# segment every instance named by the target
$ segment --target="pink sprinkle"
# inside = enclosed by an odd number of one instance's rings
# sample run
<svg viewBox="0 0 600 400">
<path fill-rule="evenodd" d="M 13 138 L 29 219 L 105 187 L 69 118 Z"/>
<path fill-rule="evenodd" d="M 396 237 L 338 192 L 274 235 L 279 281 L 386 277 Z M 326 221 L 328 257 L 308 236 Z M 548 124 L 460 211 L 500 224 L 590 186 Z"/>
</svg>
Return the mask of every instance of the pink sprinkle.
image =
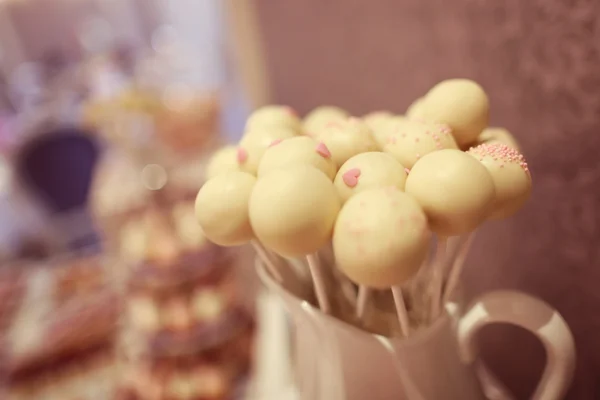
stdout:
<svg viewBox="0 0 600 400">
<path fill-rule="evenodd" d="M 396 144 L 397 140 L 396 137 L 392 136 L 389 136 L 387 140 L 388 143 L 392 144 Z"/>
<path fill-rule="evenodd" d="M 237 153 L 237 160 L 239 164 L 241 164 L 245 163 L 248 157 L 248 154 L 246 150 L 242 148 L 238 148 Z"/>
<path fill-rule="evenodd" d="M 297 116 L 298 115 L 296 111 L 292 108 L 290 107 L 286 107 L 286 111 L 291 115 L 293 116 Z"/>
<path fill-rule="evenodd" d="M 410 173 L 410 169 L 408 168 L 404 168 L 404 169 L 407 175 L 408 174 Z"/>
<path fill-rule="evenodd" d="M 317 153 L 324 157 L 325 158 L 331 158 L 331 154 L 329 150 L 326 145 L 322 142 L 319 142 L 316 148 Z"/>
<path fill-rule="evenodd" d="M 355 187 L 358 183 L 358 177 L 359 177 L 361 173 L 360 169 L 356 168 L 352 168 L 344 173 L 342 177 L 345 184 L 350 187 Z"/>
<path fill-rule="evenodd" d="M 282 139 L 276 139 L 272 141 L 268 147 L 272 147 L 280 143 L 281 143 Z"/>
</svg>

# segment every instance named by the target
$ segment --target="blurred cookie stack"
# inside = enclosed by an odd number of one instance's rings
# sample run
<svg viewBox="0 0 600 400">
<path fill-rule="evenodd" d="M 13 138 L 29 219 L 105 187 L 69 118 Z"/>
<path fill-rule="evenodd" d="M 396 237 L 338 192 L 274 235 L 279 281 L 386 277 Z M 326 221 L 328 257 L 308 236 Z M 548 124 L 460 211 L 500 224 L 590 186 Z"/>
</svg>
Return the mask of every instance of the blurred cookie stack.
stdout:
<svg viewBox="0 0 600 400">
<path fill-rule="evenodd" d="M 113 397 L 116 389 L 115 346 L 118 332 L 117 321 L 120 307 L 117 297 L 109 284 L 101 257 L 68 257 L 31 265 L 20 265 L 14 270 L 12 280 L 3 277 L 4 284 L 14 283 L 6 292 L 11 294 L 12 302 L 3 309 L 2 350 L 3 375 L 6 380 L 6 392 L 2 398 L 18 400 L 41 399 L 88 400 Z"/>
<path fill-rule="evenodd" d="M 230 399 L 243 385 L 250 372 L 252 343 L 254 328 L 251 302 L 246 298 L 238 275 L 237 254 L 206 241 L 193 219 L 193 201 L 181 200 L 174 205 L 151 206 L 130 215 L 118 236 L 119 250 L 128 264 L 121 266 L 129 269 L 123 284 L 125 309 L 123 316 L 121 353 L 124 369 L 121 396 L 126 399 L 194 399 L 211 400 Z"/>
<path fill-rule="evenodd" d="M 242 276 L 245 270 L 239 266 L 239 252 L 217 246 L 207 241 L 194 216 L 194 198 L 204 172 L 204 160 L 198 155 L 195 163 L 179 164 L 148 146 L 148 151 L 134 154 L 123 147 L 110 149 L 97 173 L 92 194 L 91 207 L 104 231 L 106 247 L 112 259 L 112 277 L 122 295 L 124 306 L 119 354 L 122 368 L 119 396 L 124 399 L 187 399 L 210 400 L 232 399 L 242 392 L 250 372 L 254 325 L 252 294 L 252 281 Z"/>
</svg>

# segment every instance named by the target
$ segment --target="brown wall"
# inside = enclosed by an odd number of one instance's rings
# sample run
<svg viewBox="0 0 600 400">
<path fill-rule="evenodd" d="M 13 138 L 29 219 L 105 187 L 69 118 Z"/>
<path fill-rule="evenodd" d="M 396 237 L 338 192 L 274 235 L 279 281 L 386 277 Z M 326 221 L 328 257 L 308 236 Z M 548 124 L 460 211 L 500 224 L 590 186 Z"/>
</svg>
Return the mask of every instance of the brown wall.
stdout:
<svg viewBox="0 0 600 400">
<path fill-rule="evenodd" d="M 563 313 L 575 334 L 578 350 L 578 371 L 570 399 L 600 399 L 600 223 L 600 2 L 593 0 L 566 2 L 559 0 L 520 1 L 444 0 L 327 0 L 279 1 L 257 0 L 274 100 L 292 105 L 302 112 L 320 104 L 333 103 L 358 113 L 385 108 L 399 112 L 436 82 L 448 77 L 469 77 L 482 83 L 490 94 L 493 108 L 492 123 L 510 128 L 520 140 L 531 167 L 535 187 L 532 199 L 522 212 L 510 220 L 486 224 L 476 241 L 465 283 L 471 295 L 495 288 L 518 288 L 537 295 L 551 303 Z M 522 399 L 526 398 L 541 371 L 543 351 L 535 341 L 522 332 L 508 329 L 489 329 L 483 340 L 487 345 L 486 358 L 502 378 L 507 379 Z"/>
</svg>

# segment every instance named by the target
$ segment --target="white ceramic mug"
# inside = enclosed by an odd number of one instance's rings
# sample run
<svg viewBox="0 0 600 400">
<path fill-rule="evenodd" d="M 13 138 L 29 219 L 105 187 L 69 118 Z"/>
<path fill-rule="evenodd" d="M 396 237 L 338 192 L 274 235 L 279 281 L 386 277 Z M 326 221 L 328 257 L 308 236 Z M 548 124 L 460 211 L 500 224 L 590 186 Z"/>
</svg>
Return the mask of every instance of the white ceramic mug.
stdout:
<svg viewBox="0 0 600 400">
<path fill-rule="evenodd" d="M 478 361 L 474 337 L 483 326 L 496 323 L 507 323 L 522 327 L 540 339 L 547 351 L 547 362 L 543 375 L 533 396 L 534 400 L 553 400 L 563 398 L 572 380 L 575 362 L 575 348 L 572 335 L 567 325 L 558 312 L 542 301 L 523 293 L 511 291 L 498 291 L 484 294 L 462 315 L 445 314 L 430 326 L 413 334 L 408 338 L 388 338 L 366 332 L 323 313 L 308 302 L 291 293 L 278 283 L 257 263 L 259 276 L 268 289 L 278 294 L 289 313 L 294 326 L 295 366 L 298 374 L 297 383 L 301 400 L 454 400 L 507 399 L 512 398 L 497 380 Z"/>
</svg>

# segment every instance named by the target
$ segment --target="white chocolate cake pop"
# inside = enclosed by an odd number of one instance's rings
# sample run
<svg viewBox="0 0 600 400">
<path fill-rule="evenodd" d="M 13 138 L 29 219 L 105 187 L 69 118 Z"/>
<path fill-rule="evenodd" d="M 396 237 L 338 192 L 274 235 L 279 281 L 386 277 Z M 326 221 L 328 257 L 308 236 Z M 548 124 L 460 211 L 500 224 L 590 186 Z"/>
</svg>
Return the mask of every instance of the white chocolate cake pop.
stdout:
<svg viewBox="0 0 600 400">
<path fill-rule="evenodd" d="M 387 126 L 391 120 L 393 120 L 394 116 L 392 113 L 385 111 L 380 111 L 376 112 L 373 112 L 366 115 L 362 118 L 364 122 L 369 128 L 380 149 L 382 149 L 386 141 L 388 132 Z"/>
<path fill-rule="evenodd" d="M 257 175 L 259 178 L 272 171 L 297 165 L 310 165 L 324 172 L 332 181 L 335 176 L 337 167 L 332 159 L 331 154 L 325 145 L 308 136 L 299 136 L 285 140 L 273 142 L 264 154 L 259 165 Z"/>
<path fill-rule="evenodd" d="M 531 195 L 532 183 L 531 176 L 525 159 L 522 154 L 513 148 L 501 143 L 494 143 L 490 144 L 482 144 L 476 147 L 471 148 L 468 153 L 480 161 L 487 169 L 493 180 L 496 194 L 493 213 L 490 216 L 491 219 L 499 219 L 509 217 L 518 211 Z"/>
<path fill-rule="evenodd" d="M 477 144 L 485 144 L 501 143 L 520 151 L 520 147 L 517 141 L 514 137 L 509 131 L 504 128 L 496 127 L 490 127 L 485 129 L 480 135 L 477 140 Z"/>
<path fill-rule="evenodd" d="M 429 249 L 431 233 L 428 227 L 426 215 L 416 200 L 394 187 L 367 190 L 357 194 L 348 200 L 340 211 L 335 227 L 333 238 L 333 246 L 338 267 L 355 283 L 369 287 L 380 288 L 389 288 L 403 283 L 414 276 L 424 261 Z"/>
<path fill-rule="evenodd" d="M 424 98 L 422 97 L 417 99 L 406 109 L 405 116 L 410 119 L 423 119 L 424 117 L 423 107 L 424 103 Z"/>
<path fill-rule="evenodd" d="M 235 171 L 241 171 L 240 163 L 238 161 L 238 147 L 229 145 L 223 147 L 215 152 L 210 159 L 207 165 L 205 173 L 206 179 L 210 179 L 220 174 Z"/>
<path fill-rule="evenodd" d="M 295 111 L 291 107 L 278 105 L 267 105 L 256 110 L 250 115 L 246 123 L 245 131 L 252 131 L 257 129 L 274 128 L 286 129 L 291 130 L 298 134 L 301 132 L 301 122 Z"/>
<path fill-rule="evenodd" d="M 283 128 L 272 127 L 264 129 L 258 129 L 246 132 L 240 142 L 237 151 L 237 160 L 243 170 L 252 174 L 256 175 L 258 167 L 264 153 L 270 145 L 277 141 L 291 138 L 296 136 L 295 132 L 289 129 Z"/>
<path fill-rule="evenodd" d="M 404 166 L 409 169 L 422 157 L 432 152 L 444 149 L 457 149 L 457 146 L 449 128 L 443 125 L 434 124 L 415 120 L 411 120 L 402 117 L 394 118 L 387 126 L 388 132 L 386 142 L 383 147 L 383 151 L 391 155 Z"/>
<path fill-rule="evenodd" d="M 345 162 L 339 170 L 334 180 L 334 184 L 343 202 L 347 201 L 350 197 L 365 190 L 392 186 L 404 191 L 407 174 L 405 167 L 388 154 L 380 152 L 368 152 L 356 155 Z"/>
<path fill-rule="evenodd" d="M 207 238 L 218 245 L 229 246 L 243 244 L 254 237 L 248 214 L 248 203 L 257 179 L 253 175 L 243 172 L 229 172 L 208 180 L 201 188 L 196 198 L 195 205 L 196 217 Z"/>
<path fill-rule="evenodd" d="M 329 122 L 348 119 L 349 115 L 346 111 L 338 107 L 332 106 L 321 106 L 314 109 L 306 115 L 303 121 L 303 125 L 304 133 L 309 136 L 314 136 L 319 134 Z"/>
<path fill-rule="evenodd" d="M 441 82 L 433 87 L 427 94 L 423 104 L 423 119 L 447 125 L 452 129 L 452 133 L 459 147 L 463 148 L 475 142 L 482 131 L 488 126 L 489 116 L 489 99 L 481 86 L 471 80 L 463 79 L 449 79 Z"/>
<path fill-rule="evenodd" d="M 323 142 L 331 152 L 334 161 L 336 165 L 340 166 L 352 157 L 358 154 L 371 151 L 377 151 L 378 147 L 370 129 L 360 118 L 351 117 L 345 120 L 340 120 L 329 122 L 321 133 L 316 136 L 316 139 Z"/>
<path fill-rule="evenodd" d="M 420 159 L 412 168 L 406 181 L 405 191 L 416 199 L 424 210 L 428 217 L 431 230 L 442 236 L 452 236 L 467 233 L 473 230 L 487 218 L 493 210 L 495 195 L 494 183 L 490 174 L 484 166 L 473 157 L 459 150 L 445 149 L 428 154 Z"/>
<path fill-rule="evenodd" d="M 330 240 L 334 224 L 341 204 L 332 182 L 323 172 L 311 166 L 304 165 L 273 171 L 258 180 L 251 195 L 249 212 L 251 224 L 258 239 L 268 248 L 283 256 L 292 257 L 298 257 L 316 252 Z"/>
</svg>

